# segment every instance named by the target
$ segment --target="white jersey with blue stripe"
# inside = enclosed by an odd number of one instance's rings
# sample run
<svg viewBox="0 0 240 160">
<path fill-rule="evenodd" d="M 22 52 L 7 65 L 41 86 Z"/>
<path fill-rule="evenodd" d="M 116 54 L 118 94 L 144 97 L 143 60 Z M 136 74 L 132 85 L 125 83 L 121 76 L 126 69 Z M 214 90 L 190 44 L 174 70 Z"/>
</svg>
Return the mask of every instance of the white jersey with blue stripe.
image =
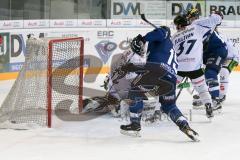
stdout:
<svg viewBox="0 0 240 160">
<path fill-rule="evenodd" d="M 216 26 L 217 24 L 221 23 L 221 18 L 219 15 L 213 14 L 213 15 L 207 18 L 202 19 L 198 20 L 185 28 L 184 30 L 178 32 L 173 35 L 172 40 L 174 47 L 175 52 L 176 51 L 177 55 L 178 67 L 178 71 L 192 71 L 197 70 L 201 68 L 203 64 L 203 42 L 204 40 L 207 36 L 206 35 L 210 34 Z"/>
</svg>

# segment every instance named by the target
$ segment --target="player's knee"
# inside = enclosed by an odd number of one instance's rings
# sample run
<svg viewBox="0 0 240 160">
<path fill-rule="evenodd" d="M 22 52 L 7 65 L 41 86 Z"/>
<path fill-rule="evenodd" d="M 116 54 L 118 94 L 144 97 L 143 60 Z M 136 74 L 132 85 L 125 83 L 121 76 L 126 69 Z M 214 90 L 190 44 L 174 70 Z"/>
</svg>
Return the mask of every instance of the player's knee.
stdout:
<svg viewBox="0 0 240 160">
<path fill-rule="evenodd" d="M 219 84 L 218 80 L 214 79 L 213 79 L 209 78 L 211 79 L 207 79 L 207 83 L 209 87 L 209 89 L 212 88 L 220 86 L 219 85 Z"/>
<path fill-rule="evenodd" d="M 208 92 L 208 87 L 205 80 L 205 78 L 203 75 L 197 78 L 193 79 L 192 78 L 192 83 L 196 91 L 200 94 L 206 92 Z"/>
<path fill-rule="evenodd" d="M 205 73 L 205 78 L 208 79 L 217 79 L 217 76 L 219 72 L 217 72 L 219 71 L 213 68 L 206 68 Z"/>
</svg>

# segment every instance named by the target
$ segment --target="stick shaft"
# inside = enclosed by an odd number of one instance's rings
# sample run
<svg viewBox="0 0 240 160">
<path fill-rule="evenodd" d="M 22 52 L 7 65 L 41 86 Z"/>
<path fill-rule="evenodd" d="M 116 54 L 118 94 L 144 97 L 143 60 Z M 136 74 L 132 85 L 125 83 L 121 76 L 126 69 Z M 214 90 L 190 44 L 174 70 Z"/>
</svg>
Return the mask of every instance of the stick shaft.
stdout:
<svg viewBox="0 0 240 160">
<path fill-rule="evenodd" d="M 141 14 L 141 19 L 153 27 L 157 29 L 158 27 L 146 19 L 145 14 Z"/>
</svg>

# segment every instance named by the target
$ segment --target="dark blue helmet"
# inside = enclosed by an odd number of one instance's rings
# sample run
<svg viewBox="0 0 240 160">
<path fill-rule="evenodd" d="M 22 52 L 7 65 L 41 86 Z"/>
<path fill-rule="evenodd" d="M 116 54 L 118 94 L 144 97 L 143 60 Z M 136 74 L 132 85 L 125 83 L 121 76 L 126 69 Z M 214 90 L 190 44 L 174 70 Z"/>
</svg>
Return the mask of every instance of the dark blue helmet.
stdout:
<svg viewBox="0 0 240 160">
<path fill-rule="evenodd" d="M 174 19 L 174 24 L 177 26 L 182 25 L 180 26 L 185 26 L 189 25 L 189 22 L 186 16 L 187 15 L 177 15 Z"/>
</svg>

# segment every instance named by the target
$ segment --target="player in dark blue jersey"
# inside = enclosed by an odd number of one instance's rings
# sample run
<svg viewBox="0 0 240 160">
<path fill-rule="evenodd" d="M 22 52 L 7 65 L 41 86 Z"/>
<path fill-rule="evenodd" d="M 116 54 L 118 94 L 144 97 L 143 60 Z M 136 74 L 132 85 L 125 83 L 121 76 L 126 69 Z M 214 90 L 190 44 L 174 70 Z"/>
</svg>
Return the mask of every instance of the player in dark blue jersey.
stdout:
<svg viewBox="0 0 240 160">
<path fill-rule="evenodd" d="M 139 131 L 141 130 L 141 115 L 143 107 L 143 99 L 148 99 L 152 96 L 159 96 L 159 102 L 161 103 L 161 107 L 162 111 L 166 113 L 171 119 L 179 128 L 183 132 L 190 138 L 196 142 L 198 134 L 190 128 L 188 123 L 186 119 L 176 105 L 176 70 L 177 66 L 176 57 L 175 53 L 173 49 L 173 45 L 170 39 L 170 29 L 164 26 L 148 33 L 144 36 L 139 35 L 132 40 L 131 45 L 131 49 L 136 53 L 141 51 L 145 43 L 148 42 L 148 47 L 147 52 L 148 56 L 146 65 L 142 66 L 138 66 L 131 64 L 126 65 L 122 69 L 123 71 L 139 73 L 139 76 L 133 81 L 131 90 L 129 92 L 129 99 L 130 119 L 131 123 L 128 125 L 120 125 L 121 133 L 134 136 L 139 135 Z"/>
<path fill-rule="evenodd" d="M 209 91 L 211 95 L 213 102 L 213 109 L 215 110 L 220 109 L 222 108 L 221 103 L 219 97 L 219 93 L 220 87 L 219 89 L 218 75 L 222 66 L 224 62 L 227 57 L 228 52 L 226 44 L 222 37 L 215 31 L 214 31 L 209 38 L 208 42 L 206 42 L 207 44 L 205 45 L 203 57 L 204 64 L 206 65 L 205 72 L 206 81 L 209 87 Z"/>
</svg>

